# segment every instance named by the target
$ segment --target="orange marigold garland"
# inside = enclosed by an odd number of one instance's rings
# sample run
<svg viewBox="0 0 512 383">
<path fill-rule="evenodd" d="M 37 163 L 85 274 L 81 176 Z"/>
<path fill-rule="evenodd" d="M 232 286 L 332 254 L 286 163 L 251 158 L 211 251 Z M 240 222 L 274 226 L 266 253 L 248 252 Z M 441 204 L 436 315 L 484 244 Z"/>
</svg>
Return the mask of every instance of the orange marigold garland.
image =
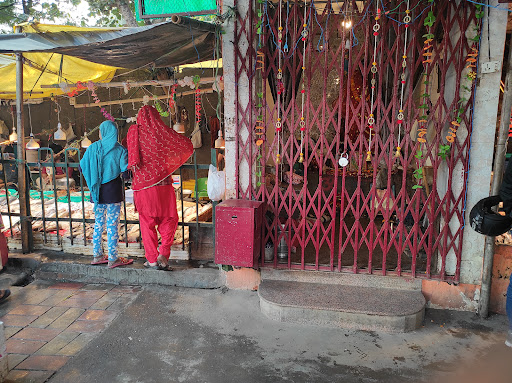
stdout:
<svg viewBox="0 0 512 383">
<path fill-rule="evenodd" d="M 475 18 L 478 20 L 474 29 L 476 33 L 475 36 L 469 39 L 473 43 L 466 59 L 466 67 L 469 71 L 466 76 L 466 82 L 461 81 L 461 88 L 460 97 L 458 101 L 458 106 L 454 111 L 454 118 L 449 129 L 446 139 L 449 144 L 440 146 L 440 150 L 439 154 L 444 160 L 447 156 L 449 151 L 449 145 L 455 141 L 457 132 L 462 122 L 462 116 L 466 109 L 473 90 L 474 82 L 477 76 L 476 69 L 476 65 L 479 53 L 478 49 L 478 45 L 480 38 L 480 31 L 482 19 L 484 15 L 483 6 L 479 4 L 475 4 L 476 10 Z"/>
<path fill-rule="evenodd" d="M 420 109 L 420 115 L 418 119 L 418 124 L 419 124 L 417 141 L 421 144 L 415 155 L 418 164 L 417 169 L 412 173 L 417 183 L 413 187 L 413 189 L 420 189 L 424 187 L 421 184 L 424 177 L 422 162 L 423 164 L 423 153 L 421 148 L 426 142 L 427 127 L 429 103 L 430 98 L 429 91 L 429 66 L 432 62 L 432 52 L 434 37 L 432 29 L 436 19 L 431 9 L 424 21 L 424 25 L 427 29 L 427 33 L 422 37 L 425 37 L 423 52 L 423 57 L 424 73 L 423 73 L 425 89 L 424 93 L 422 94 L 423 102 L 419 107 Z"/>
</svg>

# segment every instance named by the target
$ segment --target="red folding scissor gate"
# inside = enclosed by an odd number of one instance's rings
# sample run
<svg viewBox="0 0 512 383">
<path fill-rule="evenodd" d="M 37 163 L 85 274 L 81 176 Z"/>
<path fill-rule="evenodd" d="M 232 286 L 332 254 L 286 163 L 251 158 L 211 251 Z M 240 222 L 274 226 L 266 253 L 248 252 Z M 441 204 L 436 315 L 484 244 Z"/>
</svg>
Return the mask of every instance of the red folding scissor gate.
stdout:
<svg viewBox="0 0 512 383">
<path fill-rule="evenodd" d="M 246 13 L 241 11 L 235 22 L 236 133 L 237 198 L 264 200 L 267 205 L 261 266 L 267 267 L 401 275 L 459 281 L 471 128 L 473 91 L 466 100 L 460 101 L 460 88 L 467 85 L 467 59 L 472 47 L 467 31 L 474 30 L 478 20 L 475 7 L 467 1 L 410 1 L 407 12 L 407 2 L 375 2 L 311 2 L 291 1 L 273 2 L 254 2 Z M 460 123 L 456 138 L 445 156 L 439 155 L 441 145 L 447 144 L 448 130 L 459 108 Z M 435 39 L 425 43 L 427 28 L 424 22 L 430 11 L 436 17 L 430 30 Z M 422 125 L 428 127 L 424 143 L 417 139 Z M 300 34 L 307 24 L 306 48 Z M 340 166 L 339 158 L 347 158 L 348 166 Z M 276 131 L 277 121 L 283 125 L 279 137 Z M 403 19 L 409 13 L 411 20 L 406 28 Z M 370 130 L 368 119 L 371 114 L 375 121 Z M 419 108 L 426 96 L 428 108 Z M 425 66 L 429 83 L 425 92 Z M 397 120 L 401 109 L 404 115 L 402 123 Z M 378 11 L 378 36 L 374 33 Z M 403 69 L 404 44 L 407 58 Z M 428 121 L 418 123 L 426 113 Z M 301 90 L 304 81 L 304 105 Z"/>
</svg>

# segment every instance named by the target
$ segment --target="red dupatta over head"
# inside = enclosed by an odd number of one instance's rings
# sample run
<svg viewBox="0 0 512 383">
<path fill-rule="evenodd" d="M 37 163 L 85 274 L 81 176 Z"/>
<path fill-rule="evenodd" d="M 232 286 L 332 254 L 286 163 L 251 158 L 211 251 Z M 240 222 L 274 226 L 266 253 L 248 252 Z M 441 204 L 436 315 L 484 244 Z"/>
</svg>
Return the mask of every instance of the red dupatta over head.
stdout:
<svg viewBox="0 0 512 383">
<path fill-rule="evenodd" d="M 165 124 L 161 119 L 159 112 L 153 106 L 145 106 L 140 109 L 137 118 L 137 124 L 130 127 L 127 136 L 128 156 L 129 162 L 128 166 L 133 172 L 133 180 L 132 184 L 135 191 L 145 189 L 154 186 L 169 176 L 177 169 L 186 162 L 193 152 L 193 148 L 191 140 L 179 134 Z"/>
</svg>

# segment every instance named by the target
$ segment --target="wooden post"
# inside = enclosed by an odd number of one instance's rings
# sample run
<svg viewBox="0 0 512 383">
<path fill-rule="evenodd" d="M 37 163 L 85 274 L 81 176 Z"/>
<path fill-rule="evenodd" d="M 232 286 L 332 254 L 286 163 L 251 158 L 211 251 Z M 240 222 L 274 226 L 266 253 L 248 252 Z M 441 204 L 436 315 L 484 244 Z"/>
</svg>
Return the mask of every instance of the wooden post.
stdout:
<svg viewBox="0 0 512 383">
<path fill-rule="evenodd" d="M 16 53 L 16 100 L 17 130 L 18 137 L 17 146 L 17 157 L 18 179 L 18 193 L 20 201 L 20 217 L 21 231 L 22 249 L 23 253 L 27 253 L 32 250 L 30 241 L 32 228 L 31 221 L 28 212 L 28 207 L 29 205 L 26 180 L 25 157 L 25 134 L 23 112 L 23 55 L 20 53 Z"/>
</svg>

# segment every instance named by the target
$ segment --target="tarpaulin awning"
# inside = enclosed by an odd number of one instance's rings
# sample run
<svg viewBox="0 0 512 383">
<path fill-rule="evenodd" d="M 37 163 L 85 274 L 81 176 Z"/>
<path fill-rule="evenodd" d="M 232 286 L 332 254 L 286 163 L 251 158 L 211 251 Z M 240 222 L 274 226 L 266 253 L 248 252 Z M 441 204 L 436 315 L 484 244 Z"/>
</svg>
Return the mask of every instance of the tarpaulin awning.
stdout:
<svg viewBox="0 0 512 383">
<path fill-rule="evenodd" d="M 41 88 L 42 85 L 83 82 L 111 82 L 117 68 L 139 68 L 151 63 L 158 67 L 167 66 L 176 66 L 206 60 L 213 57 L 215 25 L 184 18 L 174 17 L 175 21 L 137 28 L 89 28 L 31 23 L 21 25 L 23 33 L 0 35 L 0 56 L 0 99 L 14 99 L 16 90 L 16 67 L 13 56 L 5 53 L 24 53 L 24 90 L 26 98 L 39 98 L 63 94 L 66 90 Z"/>
<path fill-rule="evenodd" d="M 23 88 L 25 98 L 40 98 L 63 94 L 65 90 L 55 89 L 41 88 L 41 85 L 58 84 L 63 83 L 76 83 L 77 81 L 110 82 L 115 74 L 117 68 L 113 67 L 89 62 L 75 57 L 52 53 L 29 53 L 24 54 L 23 77 L 24 77 Z M 0 99 L 12 99 L 16 98 L 16 65 L 11 56 L 5 55 L 0 55 L 0 63 L 11 61 L 10 65 L 0 66 Z"/>
<path fill-rule="evenodd" d="M 158 67 L 172 67 L 196 62 L 209 59 L 213 57 L 215 37 L 215 25 L 187 18 L 173 17 L 173 21 L 141 27 L 114 29 L 90 29 L 83 31 L 78 28 L 53 32 L 23 33 L 0 35 L 0 53 L 39 52 L 53 52 L 76 57 L 96 63 L 110 66 L 136 69 L 148 64 L 153 64 Z"/>
</svg>

